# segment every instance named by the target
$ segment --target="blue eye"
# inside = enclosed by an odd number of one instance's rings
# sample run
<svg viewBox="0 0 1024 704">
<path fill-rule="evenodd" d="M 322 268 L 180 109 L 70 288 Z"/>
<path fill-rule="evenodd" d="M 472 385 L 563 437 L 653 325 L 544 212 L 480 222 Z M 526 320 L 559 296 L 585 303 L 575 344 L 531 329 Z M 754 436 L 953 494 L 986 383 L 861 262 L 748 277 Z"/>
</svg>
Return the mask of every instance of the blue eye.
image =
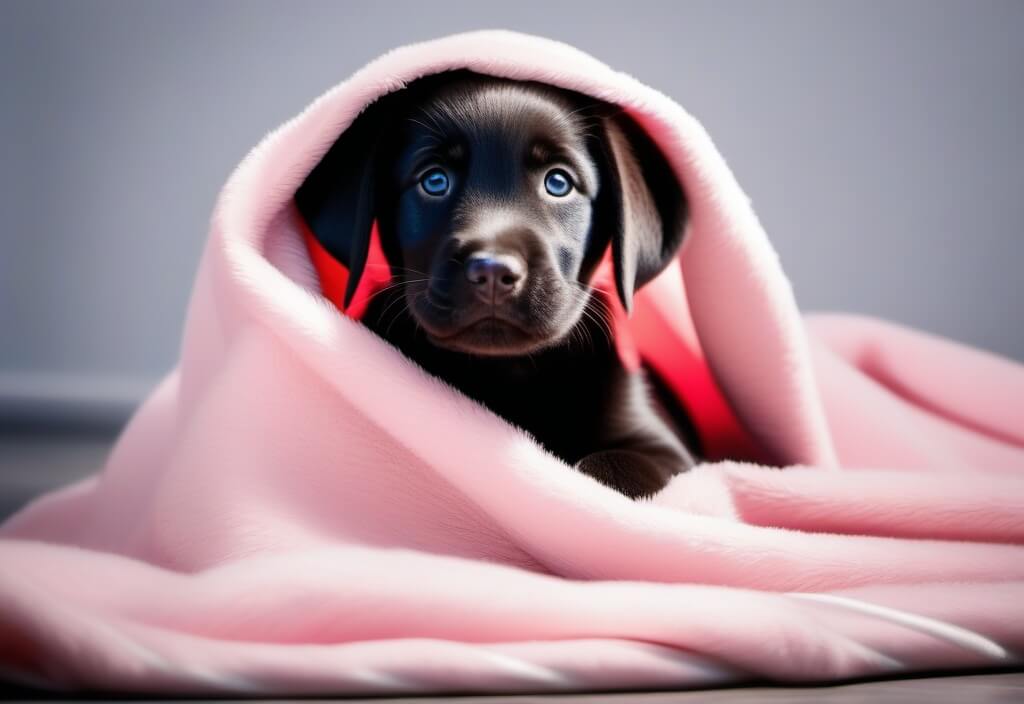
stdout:
<svg viewBox="0 0 1024 704">
<path fill-rule="evenodd" d="M 431 196 L 443 196 L 449 189 L 449 179 L 445 171 L 439 168 L 435 168 L 430 170 L 421 177 L 420 184 L 424 191 Z"/>
<path fill-rule="evenodd" d="M 572 181 L 569 176 L 564 170 L 558 169 L 552 169 L 545 177 L 544 185 L 548 193 L 553 196 L 559 197 L 563 197 L 571 191 L 573 187 Z"/>
</svg>

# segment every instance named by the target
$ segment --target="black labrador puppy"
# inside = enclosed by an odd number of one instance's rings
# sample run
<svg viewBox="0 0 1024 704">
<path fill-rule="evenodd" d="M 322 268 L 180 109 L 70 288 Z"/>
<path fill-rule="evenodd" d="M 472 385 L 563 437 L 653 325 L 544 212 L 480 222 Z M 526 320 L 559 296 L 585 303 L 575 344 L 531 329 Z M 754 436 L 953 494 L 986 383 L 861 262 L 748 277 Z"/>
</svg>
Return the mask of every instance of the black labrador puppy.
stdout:
<svg viewBox="0 0 1024 704">
<path fill-rule="evenodd" d="M 323 247 L 350 269 L 346 304 L 351 300 L 364 269 L 373 222 L 377 220 L 382 246 L 392 271 L 392 285 L 373 296 L 362 321 L 421 366 L 526 431 L 553 454 L 629 497 L 649 496 L 694 463 L 695 433 L 665 385 L 623 367 L 612 340 L 607 305 L 588 283 L 609 245 L 612 251 L 617 294 L 628 311 L 635 291 L 665 267 L 680 246 L 687 214 L 680 185 L 659 150 L 632 119 L 606 103 L 541 84 L 498 79 L 459 70 L 423 79 L 370 105 L 344 133 L 296 192 L 297 206 Z"/>
</svg>

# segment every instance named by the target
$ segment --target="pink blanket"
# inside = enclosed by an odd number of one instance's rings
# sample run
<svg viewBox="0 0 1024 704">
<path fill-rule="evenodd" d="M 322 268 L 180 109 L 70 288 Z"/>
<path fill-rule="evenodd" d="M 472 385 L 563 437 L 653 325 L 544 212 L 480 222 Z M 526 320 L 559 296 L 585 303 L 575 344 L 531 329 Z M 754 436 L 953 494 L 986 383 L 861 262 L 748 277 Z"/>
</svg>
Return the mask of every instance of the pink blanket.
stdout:
<svg viewBox="0 0 1024 704">
<path fill-rule="evenodd" d="M 563 44 L 504 31 L 460 35 L 392 51 L 331 90 L 257 146 L 230 178 L 218 203 L 191 303 L 180 361 L 130 421 L 101 474 L 37 500 L 0 528 L 0 675 L 44 687 L 199 693 L 354 693 L 532 691 L 703 686 L 754 679 L 819 681 L 940 668 L 1014 665 L 1024 645 L 1024 366 L 878 320 L 840 316 L 801 318 L 777 257 L 743 193 L 701 126 L 669 98 Z M 292 195 L 329 146 L 368 102 L 414 78 L 455 67 L 575 89 L 623 105 L 661 145 L 689 195 L 693 221 L 680 259 L 641 293 L 633 319 L 619 327 L 622 340 L 664 371 L 692 410 L 714 455 L 759 458 L 764 462 L 712 461 L 678 478 L 651 500 L 633 502 L 550 456 L 522 432 L 430 376 L 325 298 Z"/>
</svg>

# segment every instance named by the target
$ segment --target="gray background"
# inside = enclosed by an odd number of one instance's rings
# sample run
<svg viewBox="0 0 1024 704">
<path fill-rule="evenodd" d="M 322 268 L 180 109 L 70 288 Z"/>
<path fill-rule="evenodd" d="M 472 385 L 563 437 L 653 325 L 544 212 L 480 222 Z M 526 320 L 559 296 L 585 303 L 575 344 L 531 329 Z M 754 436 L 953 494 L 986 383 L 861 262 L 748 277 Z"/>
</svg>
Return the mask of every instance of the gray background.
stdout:
<svg viewBox="0 0 1024 704">
<path fill-rule="evenodd" d="M 673 96 L 704 122 L 753 201 L 805 308 L 875 313 L 1024 360 L 1021 300 L 1024 253 L 1024 134 L 1024 2 L 536 2 L 420 2 L 245 2 L 0 2 L 0 209 L 0 406 L 130 404 L 175 362 L 188 294 L 216 194 L 232 168 L 262 136 L 368 60 L 396 45 L 470 28 L 505 27 L 551 36 L 575 45 Z"/>
</svg>

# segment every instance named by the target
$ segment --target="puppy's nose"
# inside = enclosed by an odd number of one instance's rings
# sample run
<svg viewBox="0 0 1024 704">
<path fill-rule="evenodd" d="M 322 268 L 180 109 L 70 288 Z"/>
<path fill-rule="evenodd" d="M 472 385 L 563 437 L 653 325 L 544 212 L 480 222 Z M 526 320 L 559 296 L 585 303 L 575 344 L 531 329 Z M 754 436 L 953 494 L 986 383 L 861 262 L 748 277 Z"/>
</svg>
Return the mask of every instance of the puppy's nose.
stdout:
<svg viewBox="0 0 1024 704">
<path fill-rule="evenodd" d="M 465 263 L 465 274 L 477 295 L 487 302 L 501 302 L 513 294 L 519 287 L 520 282 L 525 278 L 525 264 L 517 257 L 512 255 L 478 252 L 468 257 Z"/>
</svg>

